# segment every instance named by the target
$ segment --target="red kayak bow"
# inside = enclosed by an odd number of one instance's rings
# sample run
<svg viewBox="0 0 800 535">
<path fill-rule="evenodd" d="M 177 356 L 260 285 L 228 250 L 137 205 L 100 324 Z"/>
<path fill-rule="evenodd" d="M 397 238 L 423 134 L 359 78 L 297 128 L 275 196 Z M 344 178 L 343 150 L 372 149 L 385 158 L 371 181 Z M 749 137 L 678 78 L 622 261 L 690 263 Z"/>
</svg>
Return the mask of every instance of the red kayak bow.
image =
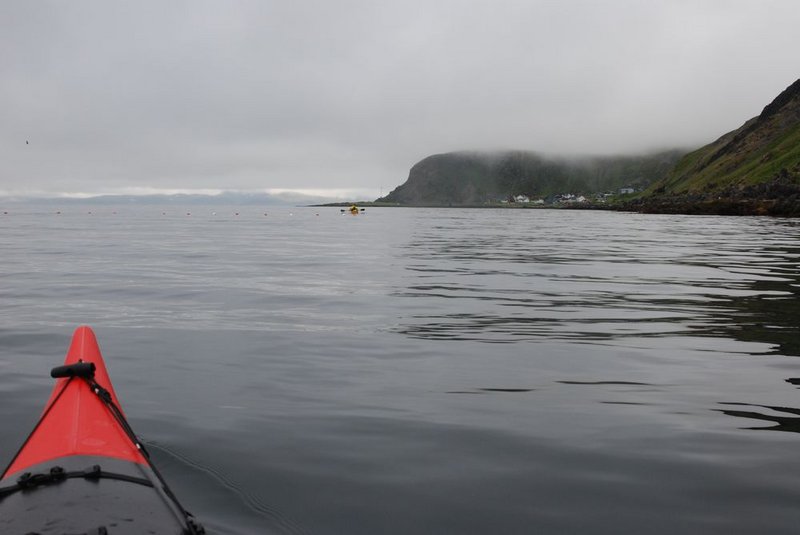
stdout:
<svg viewBox="0 0 800 535">
<path fill-rule="evenodd" d="M 129 534 L 140 533 L 193 535 L 204 533 L 203 529 L 179 503 L 151 461 L 145 449 L 128 424 L 120 407 L 94 334 L 90 327 L 82 326 L 75 331 L 64 365 L 52 369 L 51 374 L 57 381 L 38 423 L 0 478 L 0 533 L 98 534 Z"/>
<path fill-rule="evenodd" d="M 115 421 L 111 412 L 99 396 L 92 391 L 88 382 L 70 377 L 63 377 L 58 379 L 37 426 L 4 474 L 4 478 L 37 464 L 61 457 L 73 455 L 96 455 L 114 458 L 147 465 L 147 461 L 128 435 Z M 94 380 L 108 391 L 114 404 L 120 405 L 111 383 L 93 331 L 85 325 L 76 330 L 64 362 L 65 366 L 83 362 L 94 364 Z"/>
</svg>

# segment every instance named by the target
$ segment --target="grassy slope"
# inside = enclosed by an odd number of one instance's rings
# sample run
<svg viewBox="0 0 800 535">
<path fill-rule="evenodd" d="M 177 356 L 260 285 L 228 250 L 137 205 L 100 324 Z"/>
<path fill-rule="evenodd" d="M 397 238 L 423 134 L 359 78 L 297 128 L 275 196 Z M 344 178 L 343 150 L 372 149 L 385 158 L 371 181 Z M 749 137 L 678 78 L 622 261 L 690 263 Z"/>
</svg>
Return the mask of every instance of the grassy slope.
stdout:
<svg viewBox="0 0 800 535">
<path fill-rule="evenodd" d="M 740 128 L 723 136 L 718 140 L 687 155 L 681 160 L 667 178 L 651 187 L 647 193 L 706 193 L 733 187 L 744 187 L 770 181 L 785 169 L 789 176 L 797 180 L 800 173 L 800 80 L 793 84 L 768 106 L 761 115 L 748 121 Z"/>
</svg>

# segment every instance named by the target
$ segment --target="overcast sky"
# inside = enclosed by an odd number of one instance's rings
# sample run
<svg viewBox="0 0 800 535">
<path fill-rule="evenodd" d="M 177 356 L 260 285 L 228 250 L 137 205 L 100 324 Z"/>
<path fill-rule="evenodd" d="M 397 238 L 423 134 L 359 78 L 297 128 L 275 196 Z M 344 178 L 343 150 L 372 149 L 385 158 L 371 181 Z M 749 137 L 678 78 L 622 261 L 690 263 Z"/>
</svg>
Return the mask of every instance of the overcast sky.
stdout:
<svg viewBox="0 0 800 535">
<path fill-rule="evenodd" d="M 606 154 L 703 145 L 758 114 L 781 90 L 800 77 L 800 8 L 795 0 L 710 1 L 432 0 L 152 1 L 0 1 L 0 193 L 61 192 L 147 192 L 157 190 L 356 190 L 374 198 L 404 182 L 413 163 L 431 154 L 464 149 L 521 149 L 553 154 Z"/>
</svg>

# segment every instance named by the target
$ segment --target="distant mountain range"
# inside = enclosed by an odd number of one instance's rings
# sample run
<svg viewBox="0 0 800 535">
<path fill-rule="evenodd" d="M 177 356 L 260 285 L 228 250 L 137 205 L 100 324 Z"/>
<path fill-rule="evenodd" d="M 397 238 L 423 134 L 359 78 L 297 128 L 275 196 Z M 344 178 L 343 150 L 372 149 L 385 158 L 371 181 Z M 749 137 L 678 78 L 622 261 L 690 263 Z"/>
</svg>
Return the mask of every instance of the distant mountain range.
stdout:
<svg viewBox="0 0 800 535">
<path fill-rule="evenodd" d="M 759 116 L 749 120 L 740 128 L 724 135 L 714 142 L 689 153 L 677 149 L 643 156 L 594 158 L 549 158 L 533 152 L 520 151 L 496 153 L 458 152 L 427 157 L 412 167 L 407 181 L 378 201 L 403 205 L 461 206 L 490 204 L 512 196 L 544 197 L 566 192 L 585 195 L 623 188 L 642 190 L 635 200 L 616 203 L 616 208 L 649 212 L 800 215 L 800 80 L 797 80 L 767 105 Z"/>
<path fill-rule="evenodd" d="M 230 191 L 212 195 L 208 194 L 162 194 L 140 195 L 101 195 L 86 197 L 71 197 L 67 196 L 49 197 L 8 197 L 1 200 L 8 202 L 22 202 L 42 204 L 54 204 L 63 205 L 67 204 L 114 205 L 280 205 L 293 205 L 318 203 L 330 201 L 330 197 L 324 197 L 289 193 L 271 194 L 260 192 L 234 192 Z"/>
</svg>

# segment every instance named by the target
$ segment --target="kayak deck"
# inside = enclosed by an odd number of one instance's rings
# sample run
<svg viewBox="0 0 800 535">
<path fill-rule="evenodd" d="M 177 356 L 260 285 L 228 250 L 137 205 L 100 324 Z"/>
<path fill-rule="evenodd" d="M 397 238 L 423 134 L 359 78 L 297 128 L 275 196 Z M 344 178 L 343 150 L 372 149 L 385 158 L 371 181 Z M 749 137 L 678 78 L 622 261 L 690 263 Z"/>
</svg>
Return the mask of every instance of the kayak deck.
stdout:
<svg viewBox="0 0 800 535">
<path fill-rule="evenodd" d="M 71 456 L 29 467 L 33 478 L 51 475 L 54 467 L 72 476 L 58 481 L 43 482 L 0 497 L 0 533 L 9 534 L 101 534 L 105 532 L 113 535 L 156 534 L 189 534 L 183 516 L 158 482 L 157 478 L 150 468 L 144 465 L 106 457 L 88 456 Z M 8 482 L 3 480 L 0 487 Z"/>
</svg>

